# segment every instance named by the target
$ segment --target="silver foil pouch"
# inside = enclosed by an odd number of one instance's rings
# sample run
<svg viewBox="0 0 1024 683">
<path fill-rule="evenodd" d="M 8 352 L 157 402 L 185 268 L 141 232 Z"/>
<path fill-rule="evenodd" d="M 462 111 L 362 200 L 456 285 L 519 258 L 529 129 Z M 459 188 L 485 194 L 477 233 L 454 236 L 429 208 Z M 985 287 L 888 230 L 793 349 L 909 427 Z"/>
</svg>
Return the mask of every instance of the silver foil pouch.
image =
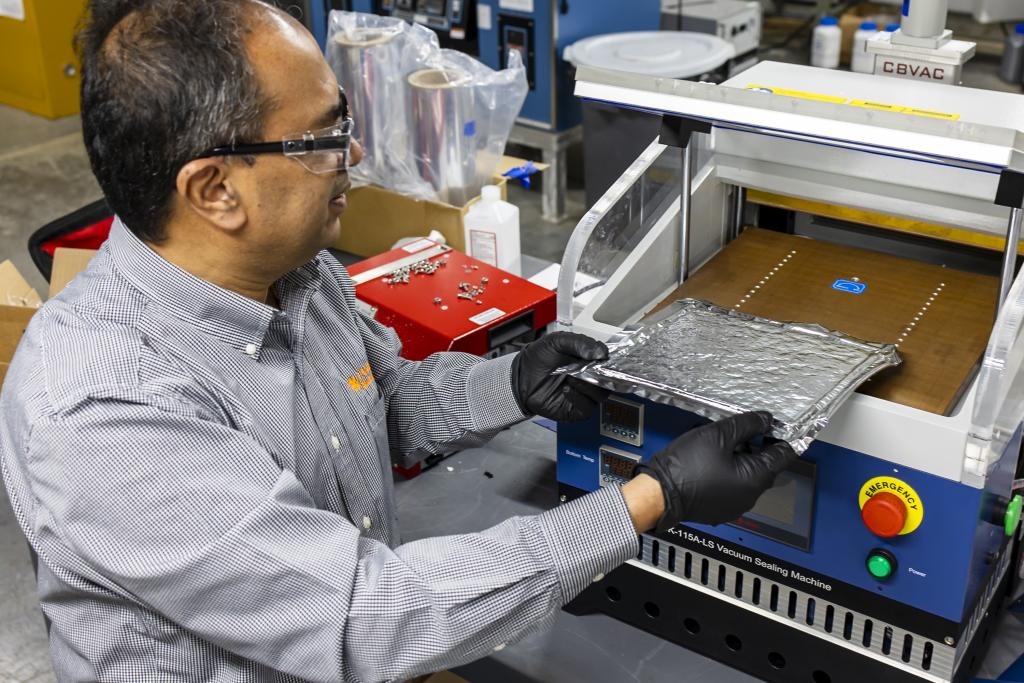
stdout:
<svg viewBox="0 0 1024 683">
<path fill-rule="evenodd" d="M 609 358 L 568 372 L 575 377 L 610 390 L 668 404 L 714 419 L 754 410 L 769 410 L 774 417 L 773 436 L 788 441 L 801 454 L 857 386 L 879 371 L 902 363 L 894 345 L 865 342 L 815 325 L 779 322 L 725 309 L 702 300 L 683 299 L 640 328 L 611 339 Z"/>
</svg>

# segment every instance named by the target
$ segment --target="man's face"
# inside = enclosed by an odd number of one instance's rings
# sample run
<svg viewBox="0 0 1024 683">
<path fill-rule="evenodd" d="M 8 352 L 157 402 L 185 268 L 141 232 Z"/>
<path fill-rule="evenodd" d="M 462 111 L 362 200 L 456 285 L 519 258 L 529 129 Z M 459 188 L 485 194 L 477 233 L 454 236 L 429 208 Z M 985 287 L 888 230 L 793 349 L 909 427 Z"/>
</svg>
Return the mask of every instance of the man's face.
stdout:
<svg viewBox="0 0 1024 683">
<path fill-rule="evenodd" d="M 347 171 L 314 174 L 295 160 L 281 155 L 267 154 L 258 156 L 251 168 L 239 159 L 233 160 L 232 175 L 239 188 L 247 219 L 243 244 L 253 257 L 267 259 L 264 264 L 284 272 L 309 260 L 320 250 L 335 243 L 340 233 L 339 218 L 346 205 L 345 193 L 350 185 Z M 272 103 L 265 115 L 262 141 L 272 141 L 337 124 L 342 114 L 338 83 L 311 35 L 294 20 L 273 11 L 259 10 L 262 16 L 256 23 L 247 44 L 247 51 L 266 99 Z M 349 164 L 358 163 L 363 153 L 353 142 Z"/>
</svg>

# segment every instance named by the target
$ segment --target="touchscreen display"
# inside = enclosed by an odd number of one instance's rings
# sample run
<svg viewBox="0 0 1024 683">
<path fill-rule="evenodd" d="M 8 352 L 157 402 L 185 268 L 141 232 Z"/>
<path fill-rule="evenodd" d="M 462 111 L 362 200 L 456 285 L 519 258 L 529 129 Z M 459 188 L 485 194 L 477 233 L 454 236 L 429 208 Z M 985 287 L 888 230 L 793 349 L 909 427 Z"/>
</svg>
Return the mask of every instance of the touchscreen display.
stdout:
<svg viewBox="0 0 1024 683">
<path fill-rule="evenodd" d="M 799 460 L 777 476 L 774 486 L 760 497 L 752 510 L 741 517 L 733 526 L 803 550 L 810 549 L 815 492 L 816 465 L 810 461 Z"/>
</svg>

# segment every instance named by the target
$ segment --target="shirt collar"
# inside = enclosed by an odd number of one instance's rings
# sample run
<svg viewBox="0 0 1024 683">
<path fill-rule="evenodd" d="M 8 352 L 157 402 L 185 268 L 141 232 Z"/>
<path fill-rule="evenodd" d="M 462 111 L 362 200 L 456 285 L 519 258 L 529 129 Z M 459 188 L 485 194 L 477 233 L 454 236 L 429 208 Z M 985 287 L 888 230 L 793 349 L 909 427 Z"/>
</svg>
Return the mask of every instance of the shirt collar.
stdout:
<svg viewBox="0 0 1024 683">
<path fill-rule="evenodd" d="M 157 305 L 179 319 L 253 357 L 258 357 L 271 322 L 280 312 L 270 306 L 213 284 L 186 271 L 160 256 L 128 229 L 117 217 L 111 228 L 107 245 L 113 264 L 119 273 Z M 284 304 L 290 299 L 289 289 L 315 287 L 319 282 L 318 258 L 289 273 L 276 283 L 279 297 Z"/>
</svg>

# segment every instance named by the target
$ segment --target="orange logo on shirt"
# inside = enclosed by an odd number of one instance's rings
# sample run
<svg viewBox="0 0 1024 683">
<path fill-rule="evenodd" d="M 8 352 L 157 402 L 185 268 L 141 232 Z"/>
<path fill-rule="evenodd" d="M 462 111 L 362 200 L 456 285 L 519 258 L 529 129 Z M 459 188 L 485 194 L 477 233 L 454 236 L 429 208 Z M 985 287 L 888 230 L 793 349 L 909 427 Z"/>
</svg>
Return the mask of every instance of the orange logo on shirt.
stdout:
<svg viewBox="0 0 1024 683">
<path fill-rule="evenodd" d="M 349 377 L 347 383 L 350 389 L 355 392 L 365 389 L 374 382 L 374 379 L 370 365 L 366 365 L 358 369 L 357 374 Z"/>
</svg>

